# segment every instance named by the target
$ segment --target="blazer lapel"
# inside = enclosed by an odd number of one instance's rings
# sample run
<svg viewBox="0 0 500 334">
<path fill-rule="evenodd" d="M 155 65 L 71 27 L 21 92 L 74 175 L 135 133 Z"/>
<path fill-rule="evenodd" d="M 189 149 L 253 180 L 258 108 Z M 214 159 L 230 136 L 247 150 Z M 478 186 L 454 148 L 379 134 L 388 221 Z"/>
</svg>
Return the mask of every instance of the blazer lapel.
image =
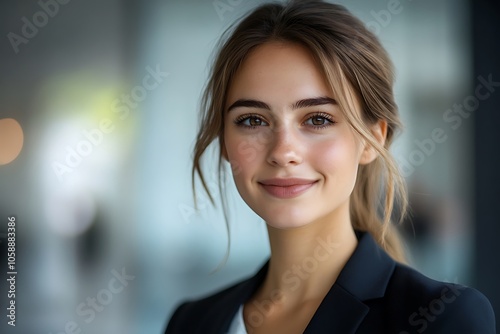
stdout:
<svg viewBox="0 0 500 334">
<path fill-rule="evenodd" d="M 329 333 L 355 333 L 369 311 L 369 307 L 365 304 L 367 300 L 384 297 L 387 285 L 395 267 L 395 263 L 375 242 L 369 233 L 358 233 L 358 245 L 355 251 L 342 270 L 337 280 L 325 297 L 307 327 L 304 333 L 312 334 Z"/>
<path fill-rule="evenodd" d="M 355 297 L 338 285 L 334 284 L 329 292 L 322 302 L 303 333 L 308 334 L 333 333 L 346 333 L 344 334 L 354 333 L 361 323 L 368 312 L 369 308 Z"/>
<path fill-rule="evenodd" d="M 216 334 L 227 333 L 229 327 L 241 304 L 245 303 L 251 297 L 261 284 L 263 281 L 267 272 L 269 261 L 267 261 L 254 276 L 240 283 L 219 297 L 211 309 L 207 311 L 204 324 L 202 324 L 204 334 Z"/>
<path fill-rule="evenodd" d="M 339 276 L 321 303 L 305 330 L 305 334 L 338 333 L 355 333 L 369 311 L 369 307 L 364 302 L 368 300 L 383 297 L 390 278 L 395 267 L 395 262 L 379 247 L 368 233 L 358 232 L 358 246 L 342 270 Z M 267 273 L 269 261 L 267 261 L 257 274 L 232 288 L 216 298 L 216 302 L 206 313 L 205 320 L 202 326 L 205 334 L 216 334 L 227 333 L 231 322 L 241 304 L 245 303 L 261 285 Z"/>
</svg>

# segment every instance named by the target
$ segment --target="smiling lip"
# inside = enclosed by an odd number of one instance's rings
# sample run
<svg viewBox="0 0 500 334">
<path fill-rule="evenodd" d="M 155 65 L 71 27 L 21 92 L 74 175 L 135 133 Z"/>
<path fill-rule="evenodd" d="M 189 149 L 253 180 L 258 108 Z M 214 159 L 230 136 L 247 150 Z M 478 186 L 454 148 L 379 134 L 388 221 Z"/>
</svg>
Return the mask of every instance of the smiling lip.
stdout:
<svg viewBox="0 0 500 334">
<path fill-rule="evenodd" d="M 263 180 L 258 182 L 263 188 L 266 192 L 275 197 L 284 199 L 296 197 L 303 193 L 314 185 L 318 181 L 314 180 L 295 178 L 289 178 L 285 179 L 273 179 Z"/>
</svg>

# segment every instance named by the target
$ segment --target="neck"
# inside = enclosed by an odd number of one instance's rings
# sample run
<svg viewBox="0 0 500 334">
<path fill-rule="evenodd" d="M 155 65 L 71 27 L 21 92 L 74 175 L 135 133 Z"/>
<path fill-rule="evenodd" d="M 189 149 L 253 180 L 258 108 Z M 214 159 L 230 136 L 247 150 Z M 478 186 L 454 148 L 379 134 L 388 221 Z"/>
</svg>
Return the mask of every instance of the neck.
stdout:
<svg viewBox="0 0 500 334">
<path fill-rule="evenodd" d="M 341 207 L 329 216 L 301 227 L 290 229 L 277 229 L 268 225 L 268 230 L 271 249 L 271 256 L 268 272 L 257 298 L 268 298 L 272 295 L 287 305 L 299 305 L 312 300 L 322 300 L 357 246 L 357 239 L 351 224 L 348 203 L 343 207 Z"/>
</svg>

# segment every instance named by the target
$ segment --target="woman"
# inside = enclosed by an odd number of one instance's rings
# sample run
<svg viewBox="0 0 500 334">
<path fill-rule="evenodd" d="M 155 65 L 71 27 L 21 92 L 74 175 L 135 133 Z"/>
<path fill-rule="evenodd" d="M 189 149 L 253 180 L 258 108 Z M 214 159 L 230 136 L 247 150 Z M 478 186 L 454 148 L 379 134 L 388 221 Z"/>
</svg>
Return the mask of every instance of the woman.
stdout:
<svg viewBox="0 0 500 334">
<path fill-rule="evenodd" d="M 217 55 L 204 96 L 203 117 L 194 152 L 193 178 L 198 174 L 208 193 L 200 163 L 201 156 L 214 140 L 219 140 L 221 173 L 227 160 L 231 167 L 234 181 L 243 200 L 266 222 L 271 248 L 271 257 L 255 276 L 207 298 L 182 304 L 171 318 L 165 333 L 423 333 L 495 333 L 494 314 L 488 300 L 478 291 L 458 285 L 434 281 L 406 266 L 400 242 L 390 222 L 395 201 L 404 210 L 406 206 L 404 184 L 388 148 L 401 124 L 392 92 L 393 78 L 391 62 L 376 37 L 343 7 L 318 1 L 294 1 L 283 4 L 264 4 L 247 16 L 230 32 Z"/>
</svg>

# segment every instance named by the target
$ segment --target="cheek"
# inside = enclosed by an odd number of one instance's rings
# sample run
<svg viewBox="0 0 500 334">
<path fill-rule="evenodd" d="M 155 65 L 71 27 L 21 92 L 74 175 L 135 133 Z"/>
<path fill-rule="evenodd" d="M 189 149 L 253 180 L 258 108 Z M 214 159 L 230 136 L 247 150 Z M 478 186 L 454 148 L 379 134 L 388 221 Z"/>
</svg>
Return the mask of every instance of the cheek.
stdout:
<svg viewBox="0 0 500 334">
<path fill-rule="evenodd" d="M 313 156 L 314 162 L 324 175 L 336 177 L 334 178 L 339 181 L 350 179 L 356 176 L 359 159 L 359 147 L 352 136 L 340 136 L 327 141 L 316 143 Z"/>
<path fill-rule="evenodd" d="M 234 177 L 241 176 L 246 174 L 253 170 L 262 163 L 266 145 L 263 136 L 255 135 L 250 135 L 252 136 L 238 134 L 228 130 L 225 135 L 225 146 L 228 160 L 231 165 Z"/>
</svg>

